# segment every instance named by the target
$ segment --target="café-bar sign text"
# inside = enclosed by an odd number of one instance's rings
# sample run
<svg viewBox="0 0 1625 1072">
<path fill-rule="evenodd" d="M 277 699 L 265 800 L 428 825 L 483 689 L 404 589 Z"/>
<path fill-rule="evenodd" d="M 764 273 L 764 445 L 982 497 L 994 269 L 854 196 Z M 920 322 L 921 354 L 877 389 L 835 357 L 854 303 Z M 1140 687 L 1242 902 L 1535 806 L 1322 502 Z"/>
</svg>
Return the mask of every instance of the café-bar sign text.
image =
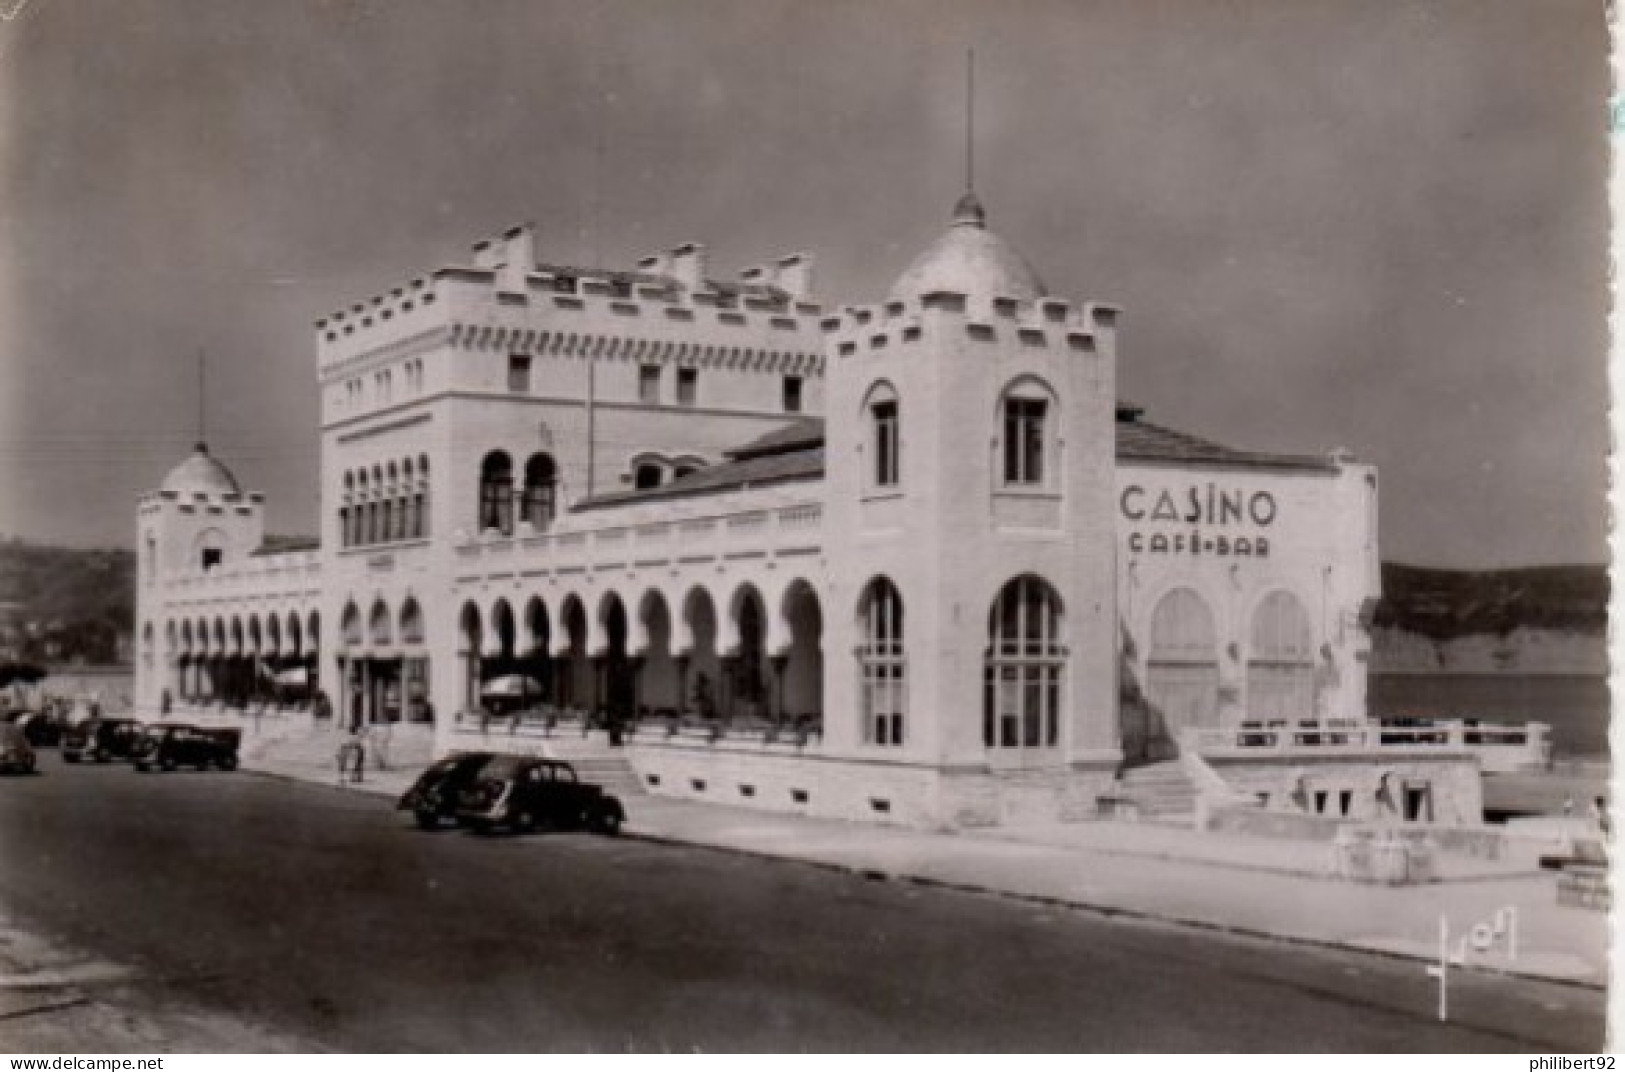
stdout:
<svg viewBox="0 0 1625 1072">
<path fill-rule="evenodd" d="M 1120 493 L 1119 504 L 1122 517 L 1132 525 L 1127 534 L 1127 547 L 1130 553 L 1205 555 L 1233 557 L 1266 557 L 1270 551 L 1266 532 L 1277 520 L 1278 504 L 1272 492 L 1209 483 L 1179 487 L 1149 488 L 1140 484 L 1127 485 Z"/>
</svg>

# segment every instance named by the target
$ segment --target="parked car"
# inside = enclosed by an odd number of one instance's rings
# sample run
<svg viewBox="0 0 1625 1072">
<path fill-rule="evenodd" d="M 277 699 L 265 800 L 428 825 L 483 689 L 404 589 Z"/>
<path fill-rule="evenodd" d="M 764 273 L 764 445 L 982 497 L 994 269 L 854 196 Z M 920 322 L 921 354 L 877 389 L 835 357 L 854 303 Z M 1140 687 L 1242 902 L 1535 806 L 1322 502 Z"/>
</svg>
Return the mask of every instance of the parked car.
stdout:
<svg viewBox="0 0 1625 1072">
<path fill-rule="evenodd" d="M 396 808 L 412 811 L 419 826 L 428 829 L 438 828 L 445 821 L 454 819 L 462 792 L 474 784 L 481 771 L 494 756 L 488 752 L 465 752 L 447 756 L 428 767 L 400 799 Z"/>
<path fill-rule="evenodd" d="M 34 750 L 22 728 L 15 723 L 0 724 L 0 771 L 8 773 L 30 774 L 35 770 L 36 756 Z"/>
<path fill-rule="evenodd" d="M 595 784 L 581 782 L 570 764 L 555 760 L 499 755 L 488 761 L 473 784 L 461 792 L 456 813 L 457 821 L 482 831 L 504 827 L 514 832 L 526 832 L 541 826 L 590 829 L 607 834 L 617 834 L 626 816 L 620 801 Z"/>
<path fill-rule="evenodd" d="M 139 771 L 148 771 L 156 767 L 167 772 L 183 765 L 203 770 L 213 765 L 227 771 L 237 768 L 241 732 L 235 729 L 202 729 L 188 724 L 158 724 L 148 729 L 135 744 L 131 757 Z"/>
<path fill-rule="evenodd" d="M 87 758 L 103 763 L 116 759 L 129 759 L 136 742 L 142 737 L 143 729 L 141 722 L 126 718 L 92 718 L 70 726 L 63 732 L 61 743 L 63 760 L 75 763 Z"/>
<path fill-rule="evenodd" d="M 66 726 L 65 720 L 54 711 L 38 712 L 19 710 L 6 715 L 8 722 L 21 728 L 30 745 L 36 748 L 58 746 Z"/>
</svg>

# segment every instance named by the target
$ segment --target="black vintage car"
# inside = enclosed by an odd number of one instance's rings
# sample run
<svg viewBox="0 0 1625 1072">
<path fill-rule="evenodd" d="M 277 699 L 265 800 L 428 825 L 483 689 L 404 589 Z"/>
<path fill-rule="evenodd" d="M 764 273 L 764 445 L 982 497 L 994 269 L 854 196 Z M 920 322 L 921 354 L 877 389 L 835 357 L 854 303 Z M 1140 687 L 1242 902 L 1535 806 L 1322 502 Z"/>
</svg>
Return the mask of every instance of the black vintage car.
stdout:
<svg viewBox="0 0 1625 1072">
<path fill-rule="evenodd" d="M 74 764 L 88 758 L 100 763 L 129 758 L 136 743 L 141 739 L 143 727 L 137 720 L 125 718 L 92 718 L 69 727 L 63 734 L 61 741 L 62 758 Z"/>
<path fill-rule="evenodd" d="M 181 766 L 191 766 L 203 771 L 212 765 L 227 771 L 237 768 L 241 731 L 234 729 L 204 729 L 184 724 L 160 724 L 149 728 L 133 748 L 132 758 L 138 771 L 148 771 L 156 767 L 167 772 Z"/>
<path fill-rule="evenodd" d="M 474 784 L 484 766 L 494 757 L 489 752 L 467 752 L 450 755 L 430 765 L 400 799 L 396 808 L 412 811 L 419 826 L 433 830 L 454 817 L 463 791 Z"/>
<path fill-rule="evenodd" d="M 16 726 L 22 731 L 30 745 L 35 748 L 58 746 L 67 724 L 55 711 L 37 712 L 24 710 L 10 712 L 5 718 L 8 723 Z"/>
<path fill-rule="evenodd" d="M 501 755 L 489 760 L 471 786 L 461 792 L 455 818 L 461 823 L 477 830 L 507 829 L 513 832 L 527 832 L 541 826 L 590 829 L 607 834 L 618 833 L 626 815 L 620 801 L 595 784 L 579 782 L 573 766 L 554 760 Z"/>
</svg>

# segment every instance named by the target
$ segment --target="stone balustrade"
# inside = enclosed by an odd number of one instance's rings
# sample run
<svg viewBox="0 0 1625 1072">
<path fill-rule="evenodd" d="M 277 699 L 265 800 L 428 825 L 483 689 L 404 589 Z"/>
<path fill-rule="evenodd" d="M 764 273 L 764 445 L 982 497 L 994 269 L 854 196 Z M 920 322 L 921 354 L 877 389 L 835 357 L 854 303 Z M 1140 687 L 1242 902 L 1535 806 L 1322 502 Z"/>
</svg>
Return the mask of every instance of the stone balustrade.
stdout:
<svg viewBox="0 0 1625 1072">
<path fill-rule="evenodd" d="M 1268 754 L 1288 754 L 1305 756 L 1348 755 L 1387 751 L 1434 751 L 1479 754 L 1486 770 L 1525 769 L 1550 766 L 1551 750 L 1548 725 L 1536 722 L 1519 725 L 1484 723 L 1471 720 L 1396 720 L 1318 719 L 1293 722 L 1242 721 L 1226 728 L 1187 730 L 1182 742 L 1203 757 L 1238 758 Z"/>
<path fill-rule="evenodd" d="M 759 508 L 652 524 L 619 524 L 591 530 L 535 534 L 526 533 L 524 525 L 512 538 L 494 534 L 468 540 L 455 549 L 460 569 L 513 569 L 517 560 L 536 560 L 552 570 L 566 571 L 622 565 L 631 557 L 643 564 L 671 557 L 710 556 L 754 552 L 767 553 L 816 551 L 821 545 L 822 505 L 814 503 L 772 508 Z"/>
</svg>

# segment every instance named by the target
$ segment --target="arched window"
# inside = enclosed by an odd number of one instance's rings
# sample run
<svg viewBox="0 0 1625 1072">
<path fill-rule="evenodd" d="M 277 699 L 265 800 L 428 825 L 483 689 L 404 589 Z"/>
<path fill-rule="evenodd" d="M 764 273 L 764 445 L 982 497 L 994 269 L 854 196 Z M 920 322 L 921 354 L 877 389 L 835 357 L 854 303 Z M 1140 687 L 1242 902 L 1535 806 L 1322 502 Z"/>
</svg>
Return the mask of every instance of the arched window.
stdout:
<svg viewBox="0 0 1625 1072">
<path fill-rule="evenodd" d="M 893 488 L 900 484 L 901 470 L 900 411 L 896 391 L 888 384 L 880 384 L 871 390 L 865 404 L 869 435 L 869 449 L 872 456 L 869 472 L 871 486 L 875 488 Z"/>
<path fill-rule="evenodd" d="M 419 485 L 416 513 L 417 526 L 416 535 L 421 538 L 427 536 L 430 524 L 429 510 L 430 478 L 429 460 L 426 454 L 419 455 L 417 470 Z"/>
<path fill-rule="evenodd" d="M 493 451 L 486 456 L 481 466 L 478 527 L 482 531 L 495 530 L 505 535 L 511 535 L 513 528 L 513 483 L 512 464 L 508 454 L 502 451 Z"/>
<path fill-rule="evenodd" d="M 208 571 L 221 565 L 224 559 L 226 540 L 224 532 L 217 528 L 210 528 L 199 534 L 195 543 L 198 556 L 197 561 L 199 570 Z"/>
<path fill-rule="evenodd" d="M 985 656 L 984 743 L 988 748 L 1031 748 L 1055 746 L 1058 741 L 1060 699 L 1066 653 L 1061 634 L 1062 618 L 1059 597 L 1043 579 L 1025 574 L 1005 584 L 994 604 L 989 617 L 989 645 Z"/>
<path fill-rule="evenodd" d="M 1052 396 L 1043 384 L 1027 378 L 1011 386 L 1004 394 L 1001 405 L 1001 470 L 1004 485 L 1011 486 L 1040 487 L 1055 483 L 1055 414 Z"/>
<path fill-rule="evenodd" d="M 352 518 L 355 528 L 354 545 L 360 546 L 369 542 L 369 505 L 367 501 L 369 496 L 369 486 L 367 472 L 362 469 L 357 478 L 357 499 L 352 512 Z"/>
<path fill-rule="evenodd" d="M 524 518 L 537 532 L 548 528 L 555 518 L 557 509 L 557 468 L 551 456 L 545 453 L 531 455 L 526 464 L 523 509 Z"/>
<path fill-rule="evenodd" d="M 1167 735 L 1176 739 L 1181 729 L 1217 726 L 1220 678 L 1214 618 L 1205 600 L 1190 588 L 1175 588 L 1160 599 L 1153 611 L 1150 628 L 1150 648 L 1147 660 L 1146 698 L 1160 716 Z"/>
<path fill-rule="evenodd" d="M 1269 721 L 1310 719 L 1316 716 L 1314 658 L 1308 617 L 1300 601 L 1291 592 L 1277 591 L 1266 597 L 1253 614 L 1247 674 L 1247 706 L 1249 718 Z"/>
<path fill-rule="evenodd" d="M 862 712 L 864 743 L 879 745 L 902 745 L 905 739 L 906 677 L 903 604 L 898 590 L 887 578 L 873 579 L 865 590 L 859 606 L 859 631 L 861 639 L 857 654 L 860 678 L 860 708 Z"/>
</svg>

